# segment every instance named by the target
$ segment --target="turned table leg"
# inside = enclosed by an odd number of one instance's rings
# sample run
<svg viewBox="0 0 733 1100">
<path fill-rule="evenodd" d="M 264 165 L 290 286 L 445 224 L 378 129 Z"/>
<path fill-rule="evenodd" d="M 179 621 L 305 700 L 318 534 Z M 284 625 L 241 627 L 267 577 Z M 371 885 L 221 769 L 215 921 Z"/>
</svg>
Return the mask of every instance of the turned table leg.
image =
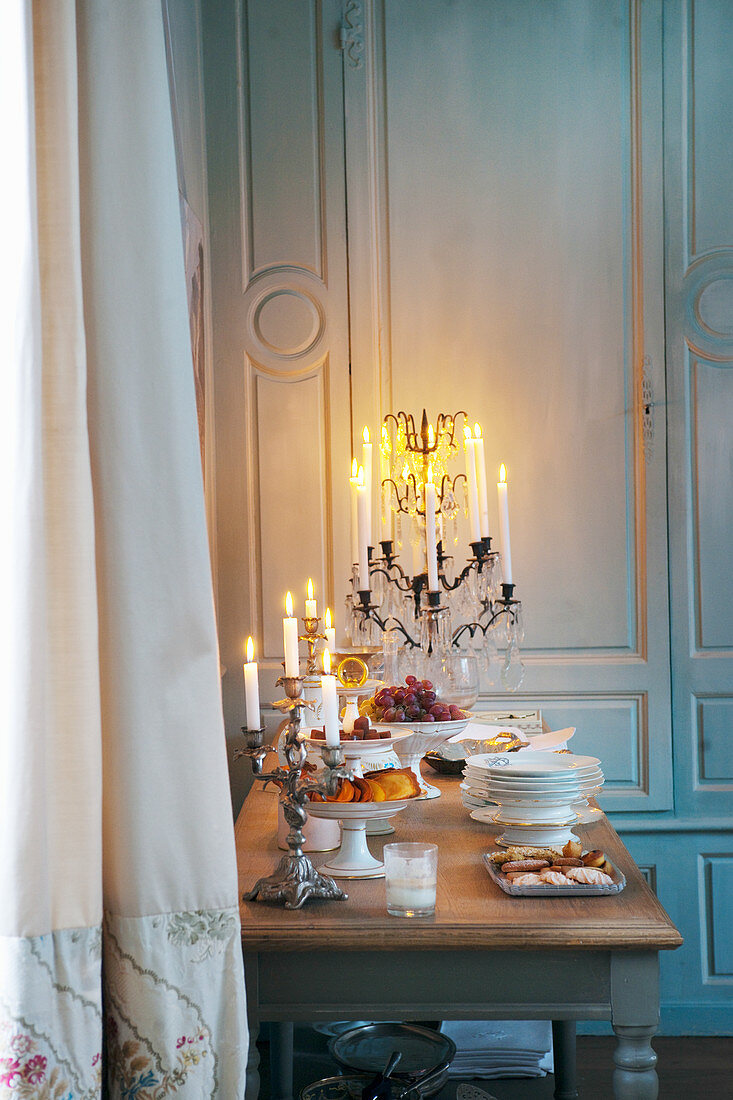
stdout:
<svg viewBox="0 0 733 1100">
<path fill-rule="evenodd" d="M 650 1041 L 656 1031 L 656 1027 L 649 1027 L 614 1025 L 614 1030 L 618 1039 L 618 1045 L 614 1054 L 615 1068 L 613 1078 L 614 1093 L 616 1097 L 637 1100 L 658 1100 L 659 1086 L 656 1070 L 657 1057 L 652 1048 Z"/>
<path fill-rule="evenodd" d="M 615 1068 L 613 1076 L 614 1096 L 619 1100 L 658 1100 L 659 1086 L 656 1068 L 657 1058 L 651 1046 L 651 1040 L 657 1029 L 659 1016 L 658 957 L 656 952 L 628 952 L 615 954 L 612 958 L 611 975 L 611 993 L 612 1023 L 618 1042 L 614 1056 Z"/>
<path fill-rule="evenodd" d="M 552 1025 L 555 1086 L 554 1096 L 555 1100 L 577 1100 L 578 1096 L 576 1081 L 576 1025 L 574 1020 L 553 1020 Z"/>
</svg>

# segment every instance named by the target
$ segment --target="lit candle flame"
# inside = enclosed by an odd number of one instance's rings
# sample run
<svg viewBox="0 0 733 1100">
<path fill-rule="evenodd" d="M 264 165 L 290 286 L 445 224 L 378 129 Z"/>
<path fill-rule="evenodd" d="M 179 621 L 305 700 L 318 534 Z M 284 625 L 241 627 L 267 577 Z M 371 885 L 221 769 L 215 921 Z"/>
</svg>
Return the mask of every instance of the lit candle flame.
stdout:
<svg viewBox="0 0 733 1100">
<path fill-rule="evenodd" d="M 502 463 L 500 467 L 500 473 L 499 478 L 501 483 L 506 483 L 506 466 Z"/>
<path fill-rule="evenodd" d="M 482 430 L 480 425 L 477 421 L 474 425 L 474 432 L 475 438 L 482 438 Z"/>
<path fill-rule="evenodd" d="M 325 629 L 331 629 L 332 625 L 332 620 L 330 608 L 327 608 L 325 614 Z"/>
<path fill-rule="evenodd" d="M 351 472 L 351 478 L 356 479 L 358 472 L 358 466 L 357 459 L 353 457 L 352 461 Z"/>
<path fill-rule="evenodd" d="M 472 439 L 472 435 L 470 426 L 465 426 L 464 429 L 464 436 L 466 440 L 467 441 L 471 439 Z"/>
<path fill-rule="evenodd" d="M 364 467 L 359 466 L 358 469 L 357 481 L 359 486 L 362 487 L 365 485 Z"/>
<path fill-rule="evenodd" d="M 252 663 L 254 656 L 254 649 L 253 640 L 250 635 L 247 640 L 246 647 L 246 659 L 248 663 Z"/>
<path fill-rule="evenodd" d="M 428 469 L 428 482 L 432 484 L 433 480 L 433 469 L 431 464 Z"/>
<path fill-rule="evenodd" d="M 370 436 L 368 426 L 364 426 L 362 436 L 363 442 L 367 444 L 370 442 Z"/>
<path fill-rule="evenodd" d="M 293 618 L 293 603 L 292 596 L 290 591 L 288 591 L 286 597 L 286 612 L 288 617 Z"/>
<path fill-rule="evenodd" d="M 307 596 L 308 600 L 313 600 L 313 582 L 309 577 L 307 585 Z"/>
<path fill-rule="evenodd" d="M 325 674 L 329 675 L 331 671 L 331 658 L 329 650 L 326 648 L 323 652 L 323 669 Z"/>
<path fill-rule="evenodd" d="M 433 427 L 430 423 L 428 433 L 428 444 L 431 448 L 434 444 L 435 438 Z"/>
</svg>

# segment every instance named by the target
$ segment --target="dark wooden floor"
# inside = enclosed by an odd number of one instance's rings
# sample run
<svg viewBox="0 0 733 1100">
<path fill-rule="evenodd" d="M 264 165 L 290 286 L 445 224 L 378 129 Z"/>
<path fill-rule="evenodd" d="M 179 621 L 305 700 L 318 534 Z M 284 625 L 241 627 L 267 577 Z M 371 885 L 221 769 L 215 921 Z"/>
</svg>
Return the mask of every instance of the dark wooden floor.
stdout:
<svg viewBox="0 0 733 1100">
<path fill-rule="evenodd" d="M 733 1100 L 733 1037 L 655 1038 L 653 1045 L 658 1057 L 659 1100 Z M 615 1041 L 612 1037 L 579 1037 L 577 1058 L 579 1099 L 584 1100 L 613 1100 L 611 1082 Z M 295 1083 L 294 1095 L 296 1100 L 302 1087 L 325 1076 L 337 1073 L 336 1068 L 328 1053 L 325 1039 L 313 1031 L 297 1028 L 296 1032 Z M 535 1080 L 494 1080 L 473 1082 L 497 1100 L 553 1100 L 554 1077 Z M 260 1045 L 262 1084 L 259 1100 L 272 1100 L 268 1080 L 268 1047 L 264 1042 Z M 439 1093 L 435 1100 L 455 1100 L 458 1081 L 451 1081 Z"/>
</svg>

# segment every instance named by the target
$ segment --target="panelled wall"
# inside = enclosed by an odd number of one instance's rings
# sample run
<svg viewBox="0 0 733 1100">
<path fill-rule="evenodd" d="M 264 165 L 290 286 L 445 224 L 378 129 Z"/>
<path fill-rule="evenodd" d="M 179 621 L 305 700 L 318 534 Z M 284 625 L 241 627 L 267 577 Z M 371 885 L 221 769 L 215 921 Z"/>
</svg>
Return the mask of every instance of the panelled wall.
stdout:
<svg viewBox="0 0 733 1100">
<path fill-rule="evenodd" d="M 391 409 L 467 410 L 484 425 L 489 463 L 510 468 L 515 579 L 525 607 L 527 673 L 516 704 L 541 706 L 551 725 L 577 725 L 576 746 L 602 756 L 608 780 L 604 803 L 687 939 L 684 949 L 663 960 L 664 1026 L 669 1031 L 733 1030 L 733 962 L 725 920 L 733 902 L 731 634 L 733 591 L 726 544 L 733 528 L 731 461 L 733 315 L 730 122 L 733 111 L 733 8 L 722 0 L 522 0 L 236 0 L 204 6 L 204 60 L 212 257 L 219 618 L 227 728 L 233 744 L 242 720 L 242 643 L 249 632 L 256 637 L 267 699 L 281 658 L 281 600 L 288 587 L 300 602 L 308 575 L 334 610 L 340 638 L 349 559 L 347 477 L 355 433 Z M 232 771 L 235 807 L 242 800 L 244 768 Z"/>
<path fill-rule="evenodd" d="M 623 820 L 625 838 L 638 862 L 655 870 L 659 895 L 687 939 L 684 947 L 664 969 L 665 1024 L 672 1030 L 702 1034 L 733 1030 L 733 819 L 733 573 L 730 550 L 733 533 L 733 151 L 729 138 L 733 121 L 733 6 L 723 0 L 687 0 L 664 5 L 666 335 L 672 679 L 675 787 L 674 812 L 659 822 Z"/>
</svg>

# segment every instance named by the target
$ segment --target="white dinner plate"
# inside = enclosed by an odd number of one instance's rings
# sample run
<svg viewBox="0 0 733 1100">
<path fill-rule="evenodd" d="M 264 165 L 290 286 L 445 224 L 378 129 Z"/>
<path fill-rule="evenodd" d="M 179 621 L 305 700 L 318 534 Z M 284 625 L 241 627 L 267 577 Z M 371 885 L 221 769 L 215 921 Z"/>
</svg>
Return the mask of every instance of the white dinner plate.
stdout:
<svg viewBox="0 0 733 1100">
<path fill-rule="evenodd" d="M 493 788 L 530 792 L 537 791 L 557 792 L 577 786 L 583 786 L 604 781 L 604 776 L 599 768 L 585 775 L 564 776 L 555 782 L 546 778 L 529 780 L 521 778 L 513 779 L 508 776 L 486 778 L 464 773 L 464 781 L 476 787 Z"/>
<path fill-rule="evenodd" d="M 580 769 L 592 768 L 601 765 L 598 758 L 567 753 L 556 753 L 548 751 L 519 752 L 510 754 L 480 754 L 467 759 L 467 768 L 492 775 L 502 774 L 526 777 L 540 777 L 564 773 L 571 774 L 575 773 Z"/>
</svg>

